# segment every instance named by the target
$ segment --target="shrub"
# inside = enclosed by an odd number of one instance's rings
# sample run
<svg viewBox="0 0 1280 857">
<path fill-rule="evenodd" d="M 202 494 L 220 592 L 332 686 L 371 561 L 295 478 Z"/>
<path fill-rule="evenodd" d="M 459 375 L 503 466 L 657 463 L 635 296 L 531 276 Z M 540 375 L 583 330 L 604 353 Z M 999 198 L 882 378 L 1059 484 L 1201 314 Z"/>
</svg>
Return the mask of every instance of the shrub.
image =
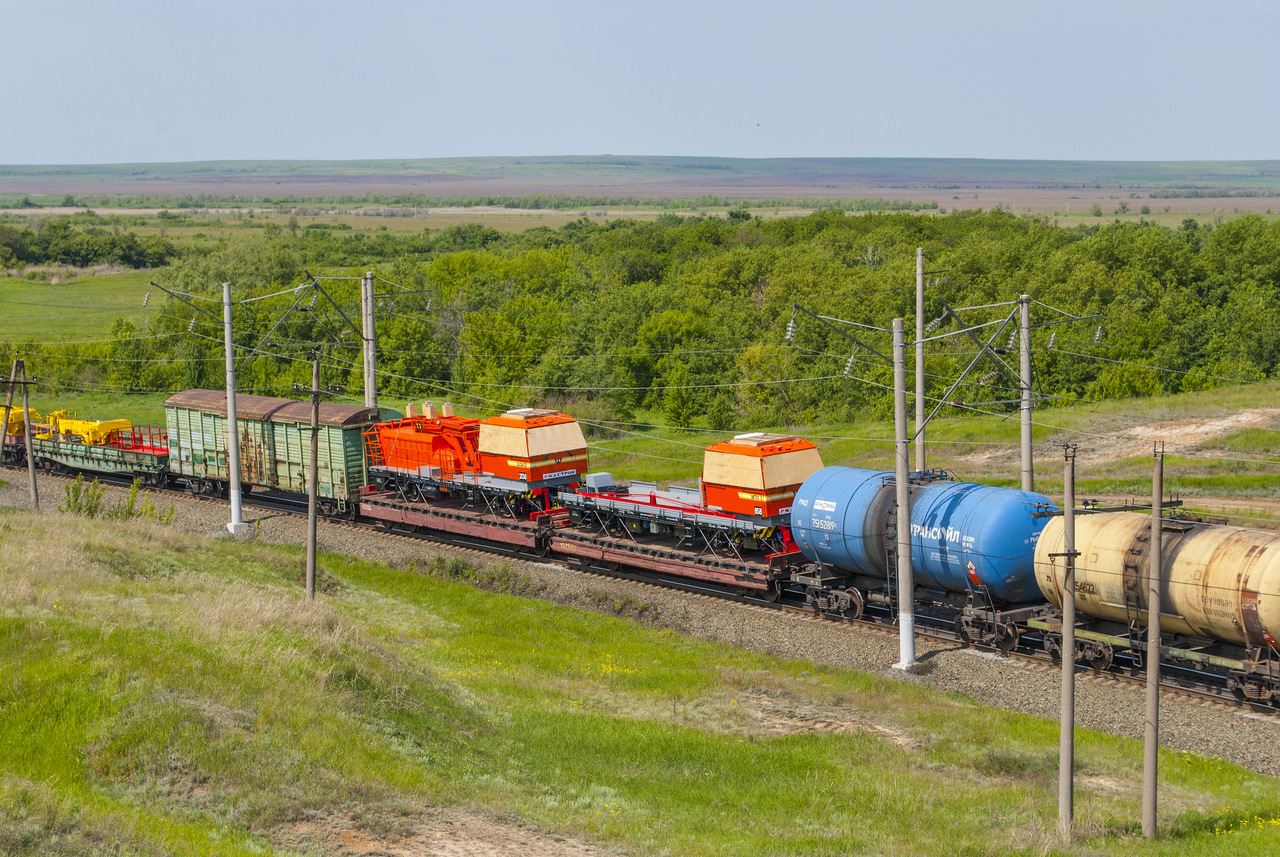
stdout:
<svg viewBox="0 0 1280 857">
<path fill-rule="evenodd" d="M 174 512 L 172 503 L 165 512 L 160 512 L 153 501 L 149 490 L 142 492 L 140 503 L 141 480 L 134 480 L 126 499 L 114 505 L 105 506 L 103 497 L 104 487 L 96 477 L 91 483 L 85 483 L 83 474 L 78 474 L 74 482 L 65 486 L 65 503 L 59 506 L 59 511 L 82 516 L 91 519 L 100 517 L 104 519 L 119 520 L 148 519 L 167 525 L 171 523 Z"/>
</svg>

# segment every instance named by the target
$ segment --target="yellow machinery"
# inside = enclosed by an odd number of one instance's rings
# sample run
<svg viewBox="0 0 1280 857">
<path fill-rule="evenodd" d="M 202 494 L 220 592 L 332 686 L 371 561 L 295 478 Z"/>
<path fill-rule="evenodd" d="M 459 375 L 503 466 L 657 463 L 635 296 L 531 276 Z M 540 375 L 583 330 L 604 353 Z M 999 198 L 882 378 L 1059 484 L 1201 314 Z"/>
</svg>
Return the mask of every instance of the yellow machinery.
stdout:
<svg viewBox="0 0 1280 857">
<path fill-rule="evenodd" d="M 25 434 L 25 427 L 23 417 L 23 410 L 19 405 L 12 408 L 9 416 L 8 425 L 4 427 L 4 434 L 16 437 Z M 39 424 L 42 418 L 38 412 L 31 408 L 30 413 L 33 424 Z M 0 406 L 0 419 L 3 418 L 2 406 Z"/>
<path fill-rule="evenodd" d="M 105 445 L 110 439 L 112 434 L 119 431 L 129 431 L 132 427 L 130 420 L 108 420 L 102 421 L 77 419 L 74 414 L 66 411 L 50 412 L 46 419 L 49 429 L 43 434 L 37 436 L 42 439 L 64 439 L 77 438 L 87 445 Z"/>
</svg>

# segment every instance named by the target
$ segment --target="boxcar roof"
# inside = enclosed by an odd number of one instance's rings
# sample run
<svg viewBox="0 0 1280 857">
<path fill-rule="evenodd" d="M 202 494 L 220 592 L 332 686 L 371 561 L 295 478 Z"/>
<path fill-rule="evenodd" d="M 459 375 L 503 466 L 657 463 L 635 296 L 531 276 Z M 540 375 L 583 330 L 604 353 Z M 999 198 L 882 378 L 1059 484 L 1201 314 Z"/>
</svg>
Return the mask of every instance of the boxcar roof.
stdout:
<svg viewBox="0 0 1280 857">
<path fill-rule="evenodd" d="M 237 418 L 250 420 L 310 423 L 312 403 L 282 398 L 237 394 Z M 176 393 L 164 401 L 165 407 L 182 408 L 226 416 L 226 393 L 222 390 L 192 389 Z M 319 420 L 321 425 L 343 427 L 369 424 L 378 421 L 378 410 L 361 406 L 320 403 Z"/>
</svg>

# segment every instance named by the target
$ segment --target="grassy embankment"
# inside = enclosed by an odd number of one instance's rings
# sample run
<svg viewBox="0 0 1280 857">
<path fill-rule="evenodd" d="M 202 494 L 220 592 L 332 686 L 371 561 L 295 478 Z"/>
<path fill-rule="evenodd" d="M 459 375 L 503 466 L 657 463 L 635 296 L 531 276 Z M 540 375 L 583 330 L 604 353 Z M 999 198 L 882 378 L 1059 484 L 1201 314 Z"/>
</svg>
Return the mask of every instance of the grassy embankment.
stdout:
<svg viewBox="0 0 1280 857">
<path fill-rule="evenodd" d="M 1048 853 L 1054 851 L 1057 725 L 883 679 L 701 642 L 630 620 L 516 597 L 525 583 L 499 568 L 481 572 L 436 562 L 415 574 L 333 556 L 322 556 L 321 597 L 311 605 L 300 599 L 300 556 L 297 550 L 184 536 L 153 524 L 106 524 L 6 511 L 0 517 L 5 550 L 0 580 L 0 852 L 21 855 L 118 853 L 213 854 L 284 853 L 303 825 L 338 819 L 385 843 L 415 831 L 425 806 L 454 806 L 644 854 Z M 1080 854 L 1273 854 L 1280 845 L 1280 804 L 1273 780 L 1218 761 L 1172 752 L 1162 756 L 1163 839 L 1151 845 L 1137 837 L 1141 748 L 1136 742 L 1081 731 L 1078 742 Z M 644 615 L 643 605 L 615 604 L 605 608 Z M 454 581 L 481 582 L 496 593 Z"/>
</svg>

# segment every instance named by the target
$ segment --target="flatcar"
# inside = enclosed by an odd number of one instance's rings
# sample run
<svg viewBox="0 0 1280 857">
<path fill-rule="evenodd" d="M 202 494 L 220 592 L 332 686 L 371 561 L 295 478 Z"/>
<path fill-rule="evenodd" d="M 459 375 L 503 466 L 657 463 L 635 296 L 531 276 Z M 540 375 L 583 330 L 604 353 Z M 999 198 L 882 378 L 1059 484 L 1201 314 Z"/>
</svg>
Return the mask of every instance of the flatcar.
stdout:
<svg viewBox="0 0 1280 857">
<path fill-rule="evenodd" d="M 85 471 L 132 476 L 146 486 L 159 487 L 167 482 L 169 455 L 167 435 L 163 429 L 133 425 L 128 419 L 103 420 L 81 419 L 69 412 L 60 410 L 47 414 L 42 425 L 32 424 L 31 453 L 39 467 L 49 472 L 66 473 L 76 471 Z"/>
<path fill-rule="evenodd" d="M 674 486 L 659 491 L 656 483 L 633 481 L 627 486 L 614 485 L 611 473 L 587 474 L 585 488 L 559 494 L 558 502 L 570 512 L 571 521 L 610 532 L 670 537 L 683 545 L 691 545 L 727 555 L 743 556 L 744 552 L 766 552 L 777 566 L 779 557 L 790 554 L 798 557 L 789 527 L 793 499 L 804 480 L 823 467 L 820 453 L 813 444 L 795 436 L 758 433 L 742 434 L 705 448 L 702 474 L 697 488 Z"/>
</svg>

